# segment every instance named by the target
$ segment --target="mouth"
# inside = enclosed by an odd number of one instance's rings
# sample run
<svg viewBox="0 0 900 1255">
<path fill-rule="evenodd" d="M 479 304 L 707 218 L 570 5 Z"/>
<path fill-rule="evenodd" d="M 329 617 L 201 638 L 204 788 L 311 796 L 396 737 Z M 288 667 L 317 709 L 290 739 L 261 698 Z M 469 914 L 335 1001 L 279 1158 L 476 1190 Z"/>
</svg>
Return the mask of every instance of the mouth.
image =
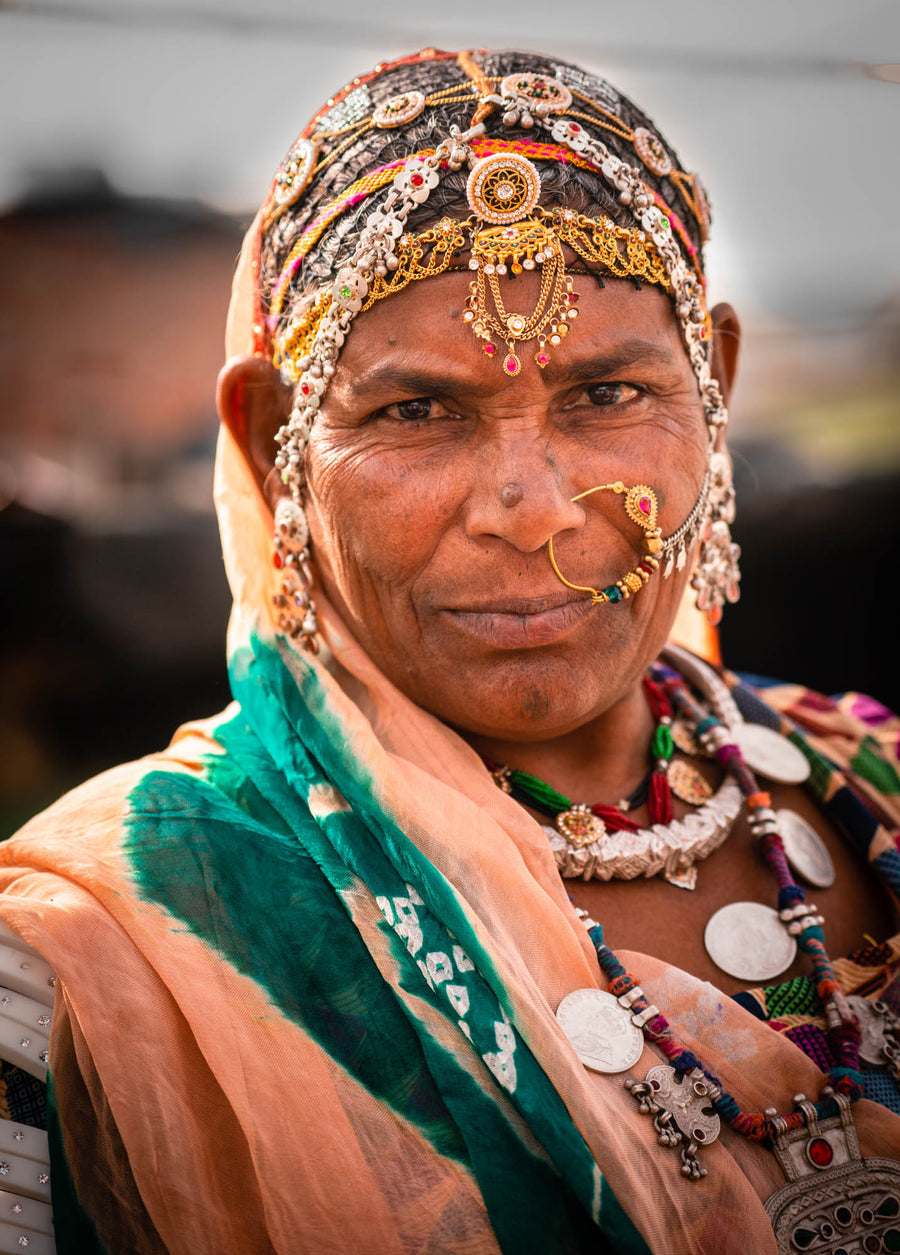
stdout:
<svg viewBox="0 0 900 1255">
<path fill-rule="evenodd" d="M 531 648 L 551 644 L 565 636 L 583 622 L 592 608 L 589 596 L 564 590 L 547 596 L 524 598 L 503 597 L 471 606 L 441 609 L 441 616 L 460 631 L 482 642 L 500 649 Z"/>
</svg>

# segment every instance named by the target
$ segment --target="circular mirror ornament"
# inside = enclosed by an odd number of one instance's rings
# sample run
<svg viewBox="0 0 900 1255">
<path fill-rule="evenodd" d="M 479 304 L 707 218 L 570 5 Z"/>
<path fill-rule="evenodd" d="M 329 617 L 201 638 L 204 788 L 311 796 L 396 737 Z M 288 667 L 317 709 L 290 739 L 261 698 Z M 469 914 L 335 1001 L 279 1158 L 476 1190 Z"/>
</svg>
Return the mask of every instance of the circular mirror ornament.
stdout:
<svg viewBox="0 0 900 1255">
<path fill-rule="evenodd" d="M 389 129 L 403 125 L 413 120 L 423 112 L 426 102 L 425 94 L 417 90 L 411 90 L 392 97 L 376 107 L 373 114 L 373 122 L 379 129 Z"/>
<path fill-rule="evenodd" d="M 468 203 L 474 214 L 484 221 L 500 225 L 516 222 L 526 217 L 537 205 L 541 192 L 541 179 L 536 167 L 526 158 L 513 153 L 495 153 L 480 159 L 471 170 L 466 189 Z"/>
<path fill-rule="evenodd" d="M 524 98 L 533 103 L 543 105 L 545 113 L 562 113 L 572 104 L 572 94 L 568 87 L 557 78 L 532 72 L 508 74 L 502 81 L 500 87 L 500 94 L 505 97 L 515 97 Z"/>
<path fill-rule="evenodd" d="M 645 127 L 637 127 L 634 132 L 634 142 L 635 148 L 644 165 L 654 173 L 661 177 L 668 175 L 673 170 L 673 164 L 669 154 L 659 138 Z"/>
<path fill-rule="evenodd" d="M 317 161 L 318 151 L 316 146 L 310 139 L 300 138 L 292 147 L 276 177 L 273 198 L 276 205 L 283 207 L 293 204 L 302 194 L 310 182 Z"/>
</svg>

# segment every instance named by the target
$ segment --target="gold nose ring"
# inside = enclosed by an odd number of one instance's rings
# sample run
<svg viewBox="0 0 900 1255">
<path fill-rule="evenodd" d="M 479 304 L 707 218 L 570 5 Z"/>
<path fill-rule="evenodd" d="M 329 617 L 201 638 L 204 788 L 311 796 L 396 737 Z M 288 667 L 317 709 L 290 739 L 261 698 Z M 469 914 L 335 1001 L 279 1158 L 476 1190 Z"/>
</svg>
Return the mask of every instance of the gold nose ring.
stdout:
<svg viewBox="0 0 900 1255">
<path fill-rule="evenodd" d="M 553 570 L 562 583 L 573 590 L 591 593 L 591 604 L 614 603 L 627 599 L 641 589 L 659 565 L 656 556 L 663 546 L 661 530 L 657 525 L 658 504 L 655 494 L 649 486 L 643 484 L 627 487 L 621 480 L 589 489 L 570 499 L 573 503 L 597 492 L 608 491 L 625 496 L 624 505 L 626 515 L 644 531 L 643 542 L 644 556 L 637 566 L 614 583 L 601 590 L 572 583 L 561 573 L 554 554 L 552 536 L 548 541 L 548 553 Z"/>
</svg>

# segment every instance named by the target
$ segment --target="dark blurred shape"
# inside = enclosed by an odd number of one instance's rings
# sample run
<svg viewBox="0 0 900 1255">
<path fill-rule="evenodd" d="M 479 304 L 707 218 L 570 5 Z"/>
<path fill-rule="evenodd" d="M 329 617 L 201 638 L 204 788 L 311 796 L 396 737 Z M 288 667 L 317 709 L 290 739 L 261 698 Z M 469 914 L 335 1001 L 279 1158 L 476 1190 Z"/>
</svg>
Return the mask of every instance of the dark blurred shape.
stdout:
<svg viewBox="0 0 900 1255">
<path fill-rule="evenodd" d="M 179 722 L 216 711 L 229 700 L 224 663 L 224 640 L 229 602 L 212 502 L 212 467 L 217 426 L 213 400 L 231 279 L 242 231 L 238 222 L 195 205 L 121 199 L 97 171 L 74 170 L 34 179 L 31 196 L 0 222 L 5 281 L 0 296 L 0 572 L 6 605 L 0 624 L 0 836 L 72 784 L 106 767 L 164 746 Z"/>
<path fill-rule="evenodd" d="M 735 477 L 738 507 L 734 536 L 742 548 L 742 592 L 740 602 L 726 610 L 721 629 L 722 653 L 729 667 L 806 685 L 830 694 L 854 690 L 868 693 L 893 709 L 900 709 L 900 685 L 892 626 L 897 568 L 895 539 L 900 518 L 900 475 L 894 472 L 823 484 L 782 444 L 746 442 L 735 447 Z"/>
</svg>

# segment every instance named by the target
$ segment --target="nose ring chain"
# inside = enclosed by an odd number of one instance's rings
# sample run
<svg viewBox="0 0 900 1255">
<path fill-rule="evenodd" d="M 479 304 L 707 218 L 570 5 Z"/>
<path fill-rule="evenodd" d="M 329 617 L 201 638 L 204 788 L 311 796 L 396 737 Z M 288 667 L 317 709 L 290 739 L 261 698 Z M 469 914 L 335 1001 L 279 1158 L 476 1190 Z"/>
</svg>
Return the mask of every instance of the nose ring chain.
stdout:
<svg viewBox="0 0 900 1255">
<path fill-rule="evenodd" d="M 658 555 L 663 547 L 661 530 L 657 525 L 657 500 L 652 488 L 642 484 L 628 488 L 621 480 L 616 482 L 597 486 L 575 496 L 571 500 L 578 501 L 596 492 L 611 491 L 624 497 L 625 514 L 644 531 L 643 541 L 644 557 L 635 567 L 614 583 L 601 590 L 572 583 L 561 573 L 554 554 L 552 536 L 548 541 L 548 553 L 554 572 L 563 584 L 576 591 L 591 593 L 591 604 L 614 603 L 627 599 L 639 591 L 659 567 Z"/>
</svg>

